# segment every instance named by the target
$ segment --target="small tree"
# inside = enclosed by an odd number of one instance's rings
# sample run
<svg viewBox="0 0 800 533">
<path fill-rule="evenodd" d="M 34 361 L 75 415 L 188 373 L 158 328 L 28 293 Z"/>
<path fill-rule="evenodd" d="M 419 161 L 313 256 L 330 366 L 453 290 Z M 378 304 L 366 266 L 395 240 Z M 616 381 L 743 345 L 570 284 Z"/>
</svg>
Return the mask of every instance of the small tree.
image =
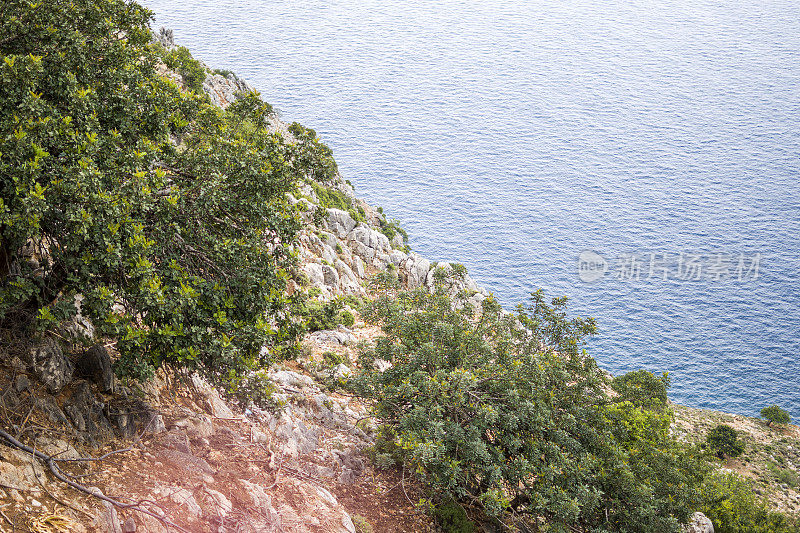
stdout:
<svg viewBox="0 0 800 533">
<path fill-rule="evenodd" d="M 766 407 L 761 410 L 761 416 L 768 421 L 768 426 L 772 426 L 774 424 L 788 424 L 791 420 L 789 413 L 778 406 L 773 404 L 773 405 Z"/>
<path fill-rule="evenodd" d="M 95 324 L 99 335 L 117 339 L 117 371 L 122 375 L 144 378 L 164 363 L 195 369 L 233 388 L 257 369 L 292 354 L 302 325 L 295 318 L 300 297 L 286 293 L 288 279 L 296 267 L 296 241 L 301 222 L 286 196 L 306 177 L 333 178 L 336 169 L 330 152 L 310 130 L 293 129 L 306 135 L 293 141 L 270 131 L 264 119 L 272 109 L 254 93 L 244 95 L 224 110 L 214 107 L 204 95 L 182 91 L 157 73 L 158 56 L 148 26 L 152 14 L 134 2 L 123 0 L 51 2 L 4 0 L 0 9 L 0 303 L 0 326 L 19 332 L 52 328 L 76 314 L 75 295 L 83 295 L 81 312 Z M 178 51 L 180 66 L 198 91 L 205 71 L 183 50 Z"/>
<path fill-rule="evenodd" d="M 720 424 L 713 428 L 706 437 L 706 445 L 710 451 L 716 454 L 720 459 L 724 459 L 726 455 L 730 457 L 739 457 L 744 451 L 744 444 L 738 437 L 737 431 L 733 428 L 724 424 Z"/>
<path fill-rule="evenodd" d="M 703 503 L 699 509 L 713 522 L 715 532 L 744 533 L 793 533 L 798 531 L 797 518 L 779 513 L 771 510 L 768 502 L 755 494 L 750 480 L 734 472 L 718 472 L 709 474 L 702 483 L 701 490 Z"/>
<path fill-rule="evenodd" d="M 646 370 L 639 370 L 614 377 L 610 386 L 619 394 L 618 401 L 629 401 L 640 407 L 647 408 L 663 408 L 668 403 L 667 392 L 670 382 L 669 374 L 664 372 L 660 378 Z"/>
<path fill-rule="evenodd" d="M 693 507 L 703 468 L 678 448 L 669 433 L 671 414 L 665 409 L 644 410 L 627 401 L 612 404 L 604 390 L 607 382 L 604 374 L 583 349 L 584 339 L 596 330 L 592 319 L 567 318 L 565 298 L 546 301 L 541 291 L 533 293 L 530 303 L 507 316 L 493 298 L 485 299 L 477 316 L 470 305 L 457 306 L 449 295 L 450 279 L 437 275 L 433 294 L 424 288 L 402 293 L 393 287 L 365 308 L 364 319 L 381 324 L 384 335 L 360 355 L 360 373 L 350 382 L 360 395 L 373 401 L 373 411 L 404 462 L 442 501 L 479 509 L 491 516 L 533 522 L 543 517 L 560 530 L 607 531 L 611 523 L 614 530 L 634 532 L 675 532 Z M 392 366 L 382 372 L 373 369 L 375 359 L 390 361 Z M 452 276 L 463 275 L 461 269 L 453 269 Z"/>
</svg>

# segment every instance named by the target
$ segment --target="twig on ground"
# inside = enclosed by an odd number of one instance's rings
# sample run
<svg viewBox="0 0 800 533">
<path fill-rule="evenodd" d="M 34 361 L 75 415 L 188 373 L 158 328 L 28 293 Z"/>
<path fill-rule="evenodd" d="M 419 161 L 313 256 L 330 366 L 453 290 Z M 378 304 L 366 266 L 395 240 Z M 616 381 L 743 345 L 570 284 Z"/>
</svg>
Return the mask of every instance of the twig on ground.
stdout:
<svg viewBox="0 0 800 533">
<path fill-rule="evenodd" d="M 81 513 L 90 518 L 95 518 L 91 514 L 84 510 L 78 507 L 72 505 L 64 501 L 56 496 L 48 489 L 40 478 L 32 464 L 32 469 L 34 476 L 41 487 L 53 500 L 62 505 L 71 509 L 76 512 Z M 31 460 L 33 461 L 34 457 L 32 456 Z"/>
<path fill-rule="evenodd" d="M 134 449 L 129 447 L 124 449 L 114 450 L 96 458 L 90 457 L 82 457 L 70 459 L 58 459 L 52 456 L 53 462 L 88 462 L 101 461 L 112 455 L 128 452 Z M 60 452 L 61 453 L 65 453 L 67 450 Z"/>
<path fill-rule="evenodd" d="M 415 512 L 418 512 L 417 506 L 413 503 L 407 493 L 405 488 L 404 481 L 405 468 L 403 465 L 403 469 L 401 475 L 401 485 L 403 493 L 408 502 L 414 507 Z"/>
<path fill-rule="evenodd" d="M 83 485 L 69 479 L 58 467 L 53 458 L 22 443 L 4 430 L 0 428 L 0 437 L 4 438 L 8 444 L 30 454 L 45 463 L 55 477 L 75 490 L 96 498 L 122 509 L 133 510 L 137 511 L 152 517 L 162 522 L 165 526 L 172 527 L 184 533 L 192 533 L 176 524 L 167 518 L 143 508 L 138 504 L 131 504 L 122 502 L 106 496 L 98 491 L 94 491 Z"/>
</svg>

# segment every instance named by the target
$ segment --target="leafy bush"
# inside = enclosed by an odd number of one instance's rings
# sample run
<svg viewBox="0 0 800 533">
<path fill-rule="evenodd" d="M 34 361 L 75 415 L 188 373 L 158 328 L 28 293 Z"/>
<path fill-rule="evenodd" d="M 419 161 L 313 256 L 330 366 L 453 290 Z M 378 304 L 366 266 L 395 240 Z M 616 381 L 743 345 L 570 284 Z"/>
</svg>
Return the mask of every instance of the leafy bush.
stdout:
<svg viewBox="0 0 800 533">
<path fill-rule="evenodd" d="M 4 326 L 49 328 L 75 314 L 74 295 L 84 294 L 83 313 L 94 321 L 99 334 L 118 339 L 118 372 L 143 378 L 161 364 L 171 363 L 199 370 L 215 380 L 234 386 L 254 369 L 292 353 L 301 327 L 292 320 L 298 302 L 286 296 L 286 284 L 295 261 L 292 247 L 300 224 L 285 197 L 305 174 L 304 154 L 265 129 L 264 117 L 269 106 L 252 93 L 222 112 L 196 93 L 183 94 L 154 70 L 158 59 L 150 43 L 149 12 L 137 4 L 120 0 L 29 3 L 23 0 L 7 0 L 0 21 L 0 132 L 0 318 Z M 178 150 L 169 138 L 178 133 L 185 141 Z"/>
<path fill-rule="evenodd" d="M 772 405 L 761 409 L 761 416 L 768 421 L 768 425 L 777 424 L 788 424 L 791 420 L 789 413 L 776 405 Z"/>
<path fill-rule="evenodd" d="M 392 219 L 388 221 L 383 218 L 379 218 L 380 226 L 380 230 L 390 241 L 395 238 L 398 234 L 401 235 L 404 243 L 408 243 L 408 234 L 400 225 L 400 221 Z"/>
<path fill-rule="evenodd" d="M 322 354 L 323 362 L 326 367 L 334 367 L 347 361 L 346 357 L 340 354 L 336 354 L 335 352 L 327 351 Z"/>
<path fill-rule="evenodd" d="M 454 310 L 443 279 L 432 294 L 423 289 L 396 293 L 393 289 L 366 307 L 364 318 L 382 324 L 384 336 L 360 355 L 360 372 L 351 384 L 359 394 L 372 400 L 375 417 L 391 430 L 404 462 L 437 494 L 463 505 L 478 505 L 491 516 L 544 517 L 549 523 L 592 530 L 603 527 L 631 531 L 677 531 L 679 521 L 685 519 L 696 499 L 702 472 L 693 456 L 680 450 L 669 434 L 669 412 L 646 411 L 627 402 L 612 405 L 603 390 L 606 379 L 593 360 L 580 349 L 584 338 L 595 331 L 593 320 L 566 318 L 564 298 L 546 303 L 542 292 L 533 293 L 530 306 L 519 306 L 516 313 L 504 316 L 498 303 L 490 298 L 483 302 L 478 319 L 468 306 Z M 375 358 L 391 361 L 392 367 L 382 372 L 372 371 Z"/>
<path fill-rule="evenodd" d="M 317 206 L 314 210 L 312 217 L 312 221 L 317 227 L 321 227 L 323 223 L 328 217 L 328 212 L 326 208 L 321 206 Z"/>
<path fill-rule="evenodd" d="M 341 304 L 338 300 L 322 301 L 314 299 L 309 299 L 304 305 L 302 313 L 306 318 L 306 327 L 308 331 L 330 330 L 336 328 L 338 314 L 341 309 Z"/>
<path fill-rule="evenodd" d="M 178 46 L 173 49 L 164 53 L 163 58 L 164 63 L 170 68 L 179 72 L 183 78 L 187 88 L 198 93 L 202 93 L 202 86 L 206 76 L 206 70 L 200 62 L 193 57 L 186 47 Z"/>
<path fill-rule="evenodd" d="M 320 208 L 333 208 L 345 211 L 357 222 L 365 222 L 365 212 L 361 206 L 356 206 L 350 198 L 340 191 L 330 188 L 324 186 L 312 181 L 310 184 L 319 202 Z M 315 223 L 319 224 L 315 218 Z M 327 217 L 327 211 L 324 216 Z"/>
<path fill-rule="evenodd" d="M 341 308 L 351 300 L 342 297 L 338 297 L 327 301 L 323 301 L 309 297 L 297 313 L 305 317 L 305 324 L 308 331 L 329 330 L 334 329 L 341 324 L 347 327 L 353 326 L 355 319 L 350 311 Z"/>
<path fill-rule="evenodd" d="M 339 315 L 339 322 L 343 325 L 347 327 L 351 327 L 355 324 L 355 319 L 352 313 L 347 310 L 343 310 Z"/>
<path fill-rule="evenodd" d="M 767 469 L 778 483 L 784 484 L 794 488 L 800 486 L 800 474 L 796 471 L 789 468 L 783 468 L 773 463 L 769 462 L 767 464 Z"/>
<path fill-rule="evenodd" d="M 666 372 L 659 378 L 645 370 L 630 372 L 612 379 L 611 386 L 619 395 L 619 401 L 630 401 L 635 405 L 648 408 L 663 407 L 667 405 L 667 391 L 670 381 Z"/>
<path fill-rule="evenodd" d="M 463 507 L 451 499 L 446 499 L 435 506 L 433 510 L 433 515 L 437 522 L 444 532 L 449 533 L 475 533 L 475 525 L 468 517 Z"/>
<path fill-rule="evenodd" d="M 378 428 L 375 445 L 371 447 L 365 448 L 365 452 L 373 461 L 376 466 L 381 469 L 386 469 L 394 466 L 398 463 L 402 461 L 401 450 L 396 441 L 397 435 L 391 427 L 385 425 Z"/>
<path fill-rule="evenodd" d="M 314 182 L 323 183 L 331 182 L 335 177 L 338 170 L 330 148 L 321 142 L 313 129 L 306 128 L 296 122 L 289 125 L 288 129 L 294 138 L 292 154 L 299 168 L 303 170 L 305 175 L 311 182 L 314 187 Z"/>
<path fill-rule="evenodd" d="M 767 503 L 754 494 L 750 482 L 738 474 L 718 472 L 708 475 L 702 485 L 703 502 L 701 510 L 713 522 L 715 533 L 797 533 L 800 529 L 796 518 L 769 510 Z"/>
<path fill-rule="evenodd" d="M 235 77 L 234 78 L 234 79 L 238 79 L 238 78 L 235 73 L 229 70 L 225 69 L 215 69 L 217 68 L 213 69 L 213 73 L 221 76 L 225 78 L 229 78 L 231 76 Z"/>
<path fill-rule="evenodd" d="M 737 431 L 733 428 L 724 424 L 719 424 L 710 431 L 706 438 L 706 445 L 708 449 L 722 460 L 725 456 L 734 457 L 739 457 L 744 451 L 744 443 L 739 439 Z"/>
</svg>

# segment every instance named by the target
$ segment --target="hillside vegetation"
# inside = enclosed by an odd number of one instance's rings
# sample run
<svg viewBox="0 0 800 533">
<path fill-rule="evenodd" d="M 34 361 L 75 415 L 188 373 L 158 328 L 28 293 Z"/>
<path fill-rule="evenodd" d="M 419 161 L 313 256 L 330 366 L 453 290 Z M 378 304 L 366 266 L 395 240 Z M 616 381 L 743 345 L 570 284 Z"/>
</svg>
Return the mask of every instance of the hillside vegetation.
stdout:
<svg viewBox="0 0 800 533">
<path fill-rule="evenodd" d="M 547 299 L 540 291 L 510 313 L 477 287 L 460 264 L 434 265 L 410 252 L 399 224 L 355 198 L 339 174 L 330 149 L 308 127 L 282 124 L 256 91 L 239 91 L 230 102 L 213 101 L 205 87 L 210 72 L 184 48 L 164 46 L 152 39 L 149 11 L 135 3 L 118 0 L 6 1 L 0 8 L 0 321 L 4 337 L 3 366 L 36 375 L 62 403 L 71 378 L 47 381 L 35 358 L 22 370 L 12 360 L 19 345 L 63 345 L 68 352 L 64 368 L 99 339 L 112 349 L 116 379 L 131 396 L 145 396 L 152 376 L 202 376 L 237 400 L 252 444 L 256 425 L 246 417 L 260 412 L 276 431 L 277 419 L 308 412 L 304 404 L 316 402 L 316 412 L 335 411 L 331 398 L 316 401 L 322 390 L 298 374 L 275 370 L 282 361 L 315 374 L 346 407 L 353 395 L 371 410 L 357 421 L 334 421 L 360 437 L 353 440 L 377 467 L 402 474 L 413 473 L 422 494 L 414 503 L 429 513 L 444 531 L 676 532 L 699 510 L 712 519 L 717 532 L 790 532 L 800 530 L 788 507 L 780 514 L 755 492 L 747 476 L 718 470 L 734 454 L 676 430 L 675 413 L 667 398 L 669 378 L 642 371 L 611 379 L 585 351 L 585 339 L 596 332 L 594 320 L 567 315 L 566 298 Z M 308 355 L 302 339 L 344 344 L 355 322 L 372 332 L 353 356 L 329 351 Z M 23 432 L 28 418 L 6 413 L 3 444 L 18 450 L 37 441 Z M 220 465 L 229 439 L 241 444 L 244 430 L 230 422 L 230 439 L 197 433 L 195 446 L 212 447 Z M 229 470 L 229 483 L 263 478 L 264 468 Z M 796 482 L 797 467 L 774 460 L 783 481 Z M 69 336 L 70 325 L 90 323 L 93 332 L 81 340 Z M 259 461 L 275 469 L 273 448 L 259 448 Z M 302 456 L 304 444 L 285 447 L 286 456 Z M 5 390 L 27 391 L 14 378 Z M 291 394 L 302 396 L 301 408 L 291 407 Z M 771 410 L 776 427 L 785 421 L 780 412 Z M 52 466 L 54 457 L 35 456 Z M 112 394 L 114 380 L 100 392 Z M 211 530 L 211 521 L 194 530 Z"/>
</svg>

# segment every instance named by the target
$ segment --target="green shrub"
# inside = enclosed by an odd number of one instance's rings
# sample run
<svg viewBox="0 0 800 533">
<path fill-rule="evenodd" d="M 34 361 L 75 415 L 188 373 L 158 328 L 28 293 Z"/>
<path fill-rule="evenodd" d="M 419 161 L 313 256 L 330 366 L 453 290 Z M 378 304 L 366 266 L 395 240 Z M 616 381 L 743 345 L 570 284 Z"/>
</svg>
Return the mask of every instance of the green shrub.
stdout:
<svg viewBox="0 0 800 533">
<path fill-rule="evenodd" d="M 189 89 L 198 93 L 202 93 L 202 86 L 206 76 L 206 70 L 198 60 L 194 59 L 188 49 L 182 46 L 178 46 L 173 49 L 165 53 L 163 57 L 164 63 L 170 68 L 180 73 L 183 78 L 186 85 Z"/>
<path fill-rule="evenodd" d="M 274 383 L 269 377 L 266 371 L 260 370 L 241 378 L 238 382 L 233 394 L 243 405 L 248 405 L 251 403 L 261 408 L 274 412 L 283 406 L 285 402 L 274 399 L 273 394 L 279 392 Z"/>
<path fill-rule="evenodd" d="M 713 522 L 715 533 L 796 533 L 800 530 L 796 518 L 770 510 L 766 501 L 756 496 L 749 481 L 738 474 L 717 472 L 707 476 L 701 488 L 703 502 L 700 510 Z"/>
<path fill-rule="evenodd" d="M 347 310 L 343 310 L 339 315 L 339 322 L 343 325 L 347 327 L 351 327 L 355 324 L 355 319 L 352 313 Z"/>
<path fill-rule="evenodd" d="M 328 217 L 328 212 L 326 208 L 318 206 L 315 209 L 312 215 L 312 220 L 317 227 L 321 227 L 323 223 Z"/>
<path fill-rule="evenodd" d="M 400 286 L 400 280 L 397 271 L 392 264 L 389 264 L 386 270 L 379 272 L 369 280 L 369 288 L 374 291 L 379 290 L 397 290 Z"/>
<path fill-rule="evenodd" d="M 229 70 L 225 69 L 213 69 L 213 73 L 221 76 L 225 78 L 227 78 L 232 75 L 235 79 L 239 79 L 238 78 L 235 73 Z"/>
<path fill-rule="evenodd" d="M 334 329 L 337 325 L 337 318 L 338 314 L 341 309 L 341 303 L 337 300 L 333 300 L 325 302 L 314 299 L 309 299 L 305 304 L 302 313 L 306 319 L 306 326 L 309 332 Z"/>
<path fill-rule="evenodd" d="M 434 507 L 433 511 L 433 515 L 439 525 L 445 533 L 474 533 L 476 528 L 474 523 L 468 517 L 463 507 L 451 499 L 446 499 Z"/>
<path fill-rule="evenodd" d="M 788 468 L 783 468 L 773 463 L 767 462 L 767 469 L 772 475 L 778 483 L 785 484 L 793 488 L 800 486 L 800 473 Z"/>
<path fill-rule="evenodd" d="M 506 316 L 491 297 L 483 302 L 480 320 L 468 311 L 455 309 L 443 279 L 432 293 L 422 289 L 397 293 L 391 288 L 363 311 L 366 320 L 381 324 L 384 336 L 360 354 L 360 371 L 350 384 L 357 393 L 372 402 L 374 415 L 390 433 L 407 468 L 415 472 L 433 493 L 460 504 L 479 505 L 486 514 L 501 518 L 510 512 L 517 516 L 539 517 L 565 528 L 599 530 L 611 522 L 615 529 L 635 531 L 676 531 L 695 503 L 703 471 L 696 456 L 682 450 L 669 434 L 669 412 L 643 410 L 628 402 L 611 404 L 603 389 L 607 381 L 595 362 L 581 349 L 585 337 L 596 330 L 592 319 L 566 319 L 564 297 L 546 302 L 541 292 L 533 293 L 530 305 L 518 307 L 517 312 Z M 377 358 L 390 361 L 393 366 L 381 373 L 372 369 Z"/>
<path fill-rule="evenodd" d="M 100 335 L 116 339 L 120 355 L 115 367 L 120 374 L 144 378 L 164 362 L 196 369 L 217 381 L 236 386 L 249 372 L 293 353 L 301 329 L 293 320 L 298 301 L 285 295 L 299 223 L 285 197 L 305 175 L 300 148 L 288 146 L 267 130 L 262 119 L 269 106 L 252 93 L 224 110 L 211 106 L 205 96 L 182 91 L 155 71 L 158 58 L 150 40 L 150 11 L 124 0 L 53 2 L 4 1 L 0 21 L 0 218 L 0 319 L 4 328 L 52 328 L 75 314 L 74 296 L 84 294 L 83 313 L 94 322 Z M 196 85 L 203 75 L 180 48 L 173 55 Z M 39 270 L 28 261 L 30 248 L 38 250 Z M 179 150 L 170 139 L 176 134 L 184 140 Z M 264 235 L 271 235 L 276 246 L 264 246 Z"/>
<path fill-rule="evenodd" d="M 333 208 L 345 211 L 357 222 L 364 222 L 365 218 L 363 208 L 354 204 L 353 200 L 340 191 L 324 186 L 311 180 L 310 184 L 319 202 L 319 206 L 326 208 Z"/>
<path fill-rule="evenodd" d="M 322 354 L 323 362 L 326 367 L 334 367 L 347 361 L 346 357 L 340 354 L 335 353 L 330 351 L 327 351 Z"/>
<path fill-rule="evenodd" d="M 399 224 L 401 223 L 397 220 L 392 220 L 388 221 L 383 218 L 379 218 L 380 226 L 380 230 L 390 241 L 395 238 L 398 234 L 402 236 L 404 244 L 408 242 L 408 234 Z"/>
<path fill-rule="evenodd" d="M 458 279 L 463 280 L 467 274 L 467 270 L 466 266 L 460 263 L 451 263 L 452 275 Z"/>
<path fill-rule="evenodd" d="M 365 453 L 371 458 L 377 468 L 382 469 L 387 469 L 392 467 L 402 460 L 401 451 L 396 441 L 396 434 L 392 428 L 386 425 L 378 427 L 374 446 L 365 449 Z"/>
<path fill-rule="evenodd" d="M 739 439 L 737 431 L 733 428 L 724 424 L 719 424 L 710 431 L 706 438 L 706 445 L 709 450 L 722 460 L 725 456 L 736 457 L 742 455 L 745 447 L 743 442 Z"/>
<path fill-rule="evenodd" d="M 306 329 L 309 331 L 328 330 L 334 329 L 341 324 L 347 327 L 351 327 L 356 320 L 350 311 L 343 309 L 345 304 L 350 304 L 354 299 L 346 297 L 339 297 L 326 301 L 321 301 L 315 298 L 319 291 L 315 291 L 309 291 L 309 297 L 297 312 L 305 318 Z"/>
<path fill-rule="evenodd" d="M 296 122 L 289 125 L 288 129 L 294 138 L 291 154 L 297 166 L 302 169 L 312 186 L 318 185 L 313 182 L 324 183 L 331 182 L 336 176 L 338 169 L 330 148 L 321 142 L 313 129 L 306 128 Z"/>
<path fill-rule="evenodd" d="M 788 424 L 791 420 L 789 413 L 776 405 L 772 405 L 761 409 L 761 416 L 768 421 L 768 425 L 779 424 Z"/>
<path fill-rule="evenodd" d="M 638 406 L 648 408 L 667 406 L 667 391 L 670 381 L 668 373 L 664 372 L 660 378 L 645 370 L 637 370 L 612 379 L 611 386 L 619 395 L 619 401 L 630 401 Z"/>
</svg>

